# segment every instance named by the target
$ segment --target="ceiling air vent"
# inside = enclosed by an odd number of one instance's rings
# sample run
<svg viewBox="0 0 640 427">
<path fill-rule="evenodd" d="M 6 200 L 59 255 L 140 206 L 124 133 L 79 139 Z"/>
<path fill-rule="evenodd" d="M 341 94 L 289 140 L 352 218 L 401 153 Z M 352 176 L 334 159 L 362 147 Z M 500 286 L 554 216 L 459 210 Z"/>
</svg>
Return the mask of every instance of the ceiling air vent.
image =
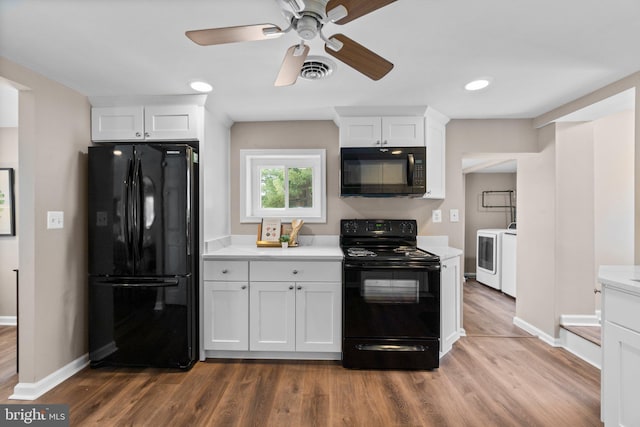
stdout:
<svg viewBox="0 0 640 427">
<path fill-rule="evenodd" d="M 308 56 L 301 68 L 300 77 L 309 80 L 318 80 L 326 78 L 331 75 L 336 66 L 335 62 L 328 58 L 320 56 Z"/>
</svg>

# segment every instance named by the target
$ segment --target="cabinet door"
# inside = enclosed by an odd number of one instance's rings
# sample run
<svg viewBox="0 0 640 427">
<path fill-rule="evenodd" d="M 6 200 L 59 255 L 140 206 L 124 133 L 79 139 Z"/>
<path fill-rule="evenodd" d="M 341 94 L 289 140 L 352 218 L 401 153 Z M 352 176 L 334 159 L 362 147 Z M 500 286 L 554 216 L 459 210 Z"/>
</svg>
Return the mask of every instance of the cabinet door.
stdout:
<svg viewBox="0 0 640 427">
<path fill-rule="evenodd" d="M 604 423 L 608 426 L 640 426 L 640 407 L 637 402 L 640 395 L 640 334 L 606 321 L 604 325 L 603 341 L 602 399 Z"/>
<path fill-rule="evenodd" d="M 295 351 L 295 288 L 294 283 L 264 282 L 251 282 L 250 297 L 250 351 Z"/>
<path fill-rule="evenodd" d="M 131 141 L 144 139 L 144 109 L 141 107 L 114 107 L 92 108 L 91 114 L 92 141 L 122 141 L 126 140 Z"/>
<path fill-rule="evenodd" d="M 426 146 L 427 190 L 424 198 L 437 199 L 445 199 L 446 147 L 446 132 L 445 123 L 431 117 L 427 117 L 425 126 L 426 130 Z"/>
<path fill-rule="evenodd" d="M 318 283 L 308 282 L 306 283 L 296 283 L 296 351 L 331 352 L 341 352 L 341 314 L 342 287 L 340 282 L 328 283 Z"/>
<path fill-rule="evenodd" d="M 382 117 L 382 146 L 394 146 L 398 147 L 413 146 L 425 146 L 424 117 Z"/>
<path fill-rule="evenodd" d="M 342 117 L 340 121 L 339 138 L 341 147 L 375 147 L 381 145 L 381 117 Z"/>
<path fill-rule="evenodd" d="M 459 338 L 460 318 L 460 261 L 459 256 L 442 261 L 441 268 L 441 289 L 440 293 L 441 303 L 441 331 L 440 350 L 443 354 L 448 352 L 451 348 L 454 342 Z"/>
<path fill-rule="evenodd" d="M 203 301 L 204 309 L 204 350 L 230 350 L 247 351 L 249 347 L 249 330 L 248 326 L 249 312 L 249 295 L 247 282 L 223 282 L 205 281 Z"/>
<path fill-rule="evenodd" d="M 198 139 L 198 110 L 197 106 L 182 105 L 177 106 L 149 106 L 145 107 L 144 125 L 145 131 L 145 138 L 149 140 L 194 140 Z"/>
</svg>

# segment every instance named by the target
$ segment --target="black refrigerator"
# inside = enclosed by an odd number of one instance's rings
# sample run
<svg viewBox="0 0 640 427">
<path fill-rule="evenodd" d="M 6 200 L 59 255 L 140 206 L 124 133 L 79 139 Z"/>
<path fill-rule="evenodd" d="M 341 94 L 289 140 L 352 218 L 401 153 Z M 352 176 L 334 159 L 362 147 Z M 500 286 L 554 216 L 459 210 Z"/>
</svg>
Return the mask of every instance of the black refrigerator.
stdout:
<svg viewBox="0 0 640 427">
<path fill-rule="evenodd" d="M 188 369 L 196 362 L 198 353 L 198 170 L 197 149 L 189 144 L 123 144 L 88 147 L 89 297 L 89 356 L 91 366 L 137 366 Z"/>
</svg>

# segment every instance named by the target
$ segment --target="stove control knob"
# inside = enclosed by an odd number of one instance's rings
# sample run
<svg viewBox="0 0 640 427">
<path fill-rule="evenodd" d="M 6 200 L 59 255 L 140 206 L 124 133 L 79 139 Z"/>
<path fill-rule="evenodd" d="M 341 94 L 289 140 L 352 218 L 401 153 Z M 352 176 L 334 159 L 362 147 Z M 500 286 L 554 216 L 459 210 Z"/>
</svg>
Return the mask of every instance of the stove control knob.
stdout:
<svg viewBox="0 0 640 427">
<path fill-rule="evenodd" d="M 405 234 L 413 234 L 414 232 L 414 227 L 413 223 L 409 222 L 402 222 L 400 228 L 401 228 L 401 232 Z"/>
<path fill-rule="evenodd" d="M 343 224 L 343 232 L 346 234 L 352 233 L 356 233 L 357 231 L 357 223 L 354 221 L 348 221 Z"/>
</svg>

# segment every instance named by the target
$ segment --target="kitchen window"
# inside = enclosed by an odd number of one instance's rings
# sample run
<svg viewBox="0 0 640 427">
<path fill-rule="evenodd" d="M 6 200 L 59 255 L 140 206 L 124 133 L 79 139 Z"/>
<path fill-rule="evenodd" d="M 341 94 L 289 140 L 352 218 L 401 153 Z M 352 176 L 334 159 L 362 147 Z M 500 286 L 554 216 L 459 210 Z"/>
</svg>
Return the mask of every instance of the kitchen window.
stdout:
<svg viewBox="0 0 640 427">
<path fill-rule="evenodd" d="M 326 165 L 324 149 L 272 149 L 268 150 L 240 150 L 241 173 L 240 177 L 241 205 L 241 222 L 260 222 L 263 217 L 276 217 L 286 221 L 296 218 L 302 219 L 306 222 L 326 222 Z"/>
</svg>

